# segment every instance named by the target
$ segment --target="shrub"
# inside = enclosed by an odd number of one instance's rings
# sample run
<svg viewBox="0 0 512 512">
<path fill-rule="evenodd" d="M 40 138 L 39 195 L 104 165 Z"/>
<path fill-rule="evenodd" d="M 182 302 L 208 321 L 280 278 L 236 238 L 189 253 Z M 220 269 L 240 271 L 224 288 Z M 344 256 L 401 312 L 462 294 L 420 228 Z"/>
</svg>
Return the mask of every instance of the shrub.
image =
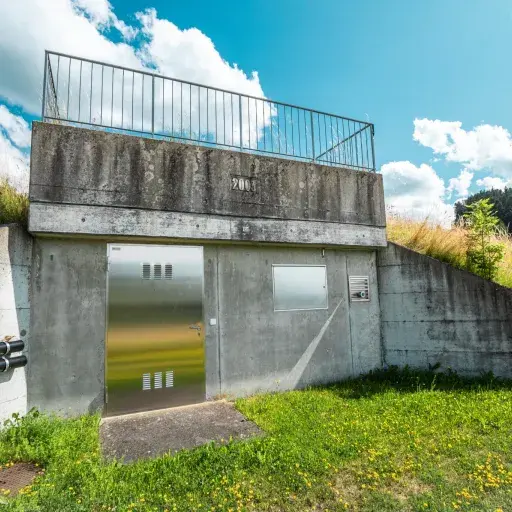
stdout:
<svg viewBox="0 0 512 512">
<path fill-rule="evenodd" d="M 493 242 L 492 238 L 497 232 L 497 227 L 500 221 L 493 211 L 494 206 L 489 199 L 483 199 L 474 203 L 467 205 L 467 212 L 464 216 L 468 226 L 467 237 L 468 244 L 467 255 L 467 269 L 472 272 L 486 279 L 494 280 L 498 272 L 499 264 L 503 259 L 504 255 L 504 244 L 497 242 Z"/>
</svg>

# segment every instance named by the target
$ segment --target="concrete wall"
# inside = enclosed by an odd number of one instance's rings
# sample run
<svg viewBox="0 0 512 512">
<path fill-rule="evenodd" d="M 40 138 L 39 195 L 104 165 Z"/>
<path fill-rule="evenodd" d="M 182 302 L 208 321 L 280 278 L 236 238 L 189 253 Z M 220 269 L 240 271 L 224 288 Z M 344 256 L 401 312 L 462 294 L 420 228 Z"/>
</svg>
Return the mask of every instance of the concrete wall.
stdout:
<svg viewBox="0 0 512 512">
<path fill-rule="evenodd" d="M 382 176 L 376 173 L 355 171 L 284 159 L 131 136 L 47 123 L 33 123 L 30 193 L 31 201 L 138 208 L 157 210 L 243 216 L 251 217 L 314 220 L 378 226 L 385 226 Z M 241 176 L 256 179 L 255 192 L 233 191 L 231 177 Z"/>
<path fill-rule="evenodd" d="M 201 220 L 225 222 L 226 226 L 218 226 L 213 233 L 219 232 L 218 239 L 265 241 L 266 237 L 278 242 L 290 232 L 290 224 L 279 224 L 275 221 L 301 221 L 302 227 L 294 226 L 295 231 L 302 231 L 304 243 L 308 243 L 308 230 L 320 222 L 316 231 L 327 235 L 317 243 L 325 244 L 346 245 L 344 240 L 336 241 L 335 224 L 350 226 L 374 235 L 351 240 L 354 245 L 385 246 L 385 221 L 382 176 L 376 173 L 356 171 L 284 159 L 131 136 L 46 123 L 33 123 L 30 195 L 32 206 L 42 203 L 88 207 L 79 218 L 68 212 L 60 214 L 58 218 L 85 219 L 81 230 L 87 229 L 89 216 L 101 219 L 95 208 L 117 208 L 118 227 L 143 214 L 135 212 L 176 212 L 195 215 L 189 223 L 198 227 L 195 232 L 173 233 L 172 238 L 212 238 L 203 233 Z M 48 224 L 55 215 L 55 211 L 31 209 L 29 228 L 31 232 L 49 232 Z M 233 190 L 233 179 L 240 177 L 251 180 L 251 191 Z M 266 219 L 274 220 L 274 224 L 256 225 L 256 218 L 260 224 Z M 271 232 L 272 236 L 261 236 L 261 230 Z M 109 234 L 100 221 L 102 234 Z M 163 216 L 171 225 L 175 219 Z M 229 239 L 222 236 L 225 231 L 230 231 Z M 64 233 L 56 223 L 56 233 Z M 238 219 L 233 226 L 229 216 Z M 152 220 L 156 216 L 146 213 Z"/>
<path fill-rule="evenodd" d="M 464 271 L 457 270 L 446 264 L 394 244 L 389 244 L 387 249 L 379 251 L 378 260 L 379 288 L 382 324 L 381 328 L 385 362 L 390 365 L 409 366 L 424 368 L 440 363 L 442 369 L 451 368 L 462 374 L 473 375 L 491 371 L 498 376 L 512 378 L 512 291 Z"/>
<path fill-rule="evenodd" d="M 208 391 L 210 396 L 220 394 L 239 396 L 263 391 L 292 389 L 309 385 L 336 381 L 380 367 L 381 362 L 380 339 L 380 321 L 376 271 L 375 252 L 326 250 L 323 257 L 321 249 L 295 249 L 224 246 L 210 247 L 206 246 L 207 282 L 217 283 L 207 301 L 206 318 L 218 318 L 217 327 L 207 327 Z M 318 264 L 327 266 L 328 310 L 290 311 L 274 312 L 272 272 L 272 264 Z M 369 275 L 371 291 L 375 292 L 370 302 L 350 303 L 348 299 L 348 274 Z"/>
<path fill-rule="evenodd" d="M 380 324 L 375 252 L 330 250 L 311 249 L 223 245 L 206 245 L 204 249 L 205 259 L 205 300 L 204 304 L 206 360 L 207 398 L 223 394 L 238 396 L 261 391 L 291 389 L 308 385 L 335 381 L 365 372 L 381 365 Z M 63 414 L 74 414 L 101 409 L 104 403 L 104 366 L 107 251 L 106 242 L 37 238 L 34 247 L 34 259 L 31 363 L 28 370 L 29 405 Z M 273 312 L 272 263 L 299 264 L 327 264 L 329 310 Z M 348 303 L 347 277 L 350 273 L 368 275 L 373 296 L 371 302 Z M 209 326 L 209 318 L 217 318 L 217 325 Z"/>
<path fill-rule="evenodd" d="M 34 242 L 30 358 L 27 374 L 28 388 L 28 405 L 47 411 L 56 411 L 62 414 L 74 414 L 102 409 L 104 402 L 104 365 L 107 255 L 105 243 L 87 243 L 76 240 L 67 240 L 36 238 Z"/>
<path fill-rule="evenodd" d="M 30 307 L 29 287 L 31 268 L 32 238 L 22 226 L 14 225 L 0 226 L 0 341 L 9 336 L 13 339 L 21 339 L 27 344 L 29 333 Z M 0 374 L 0 424 L 14 413 L 24 414 L 27 409 L 27 399 L 26 368 L 18 368 Z M 29 346 L 27 346 L 24 353 L 28 353 Z"/>
</svg>

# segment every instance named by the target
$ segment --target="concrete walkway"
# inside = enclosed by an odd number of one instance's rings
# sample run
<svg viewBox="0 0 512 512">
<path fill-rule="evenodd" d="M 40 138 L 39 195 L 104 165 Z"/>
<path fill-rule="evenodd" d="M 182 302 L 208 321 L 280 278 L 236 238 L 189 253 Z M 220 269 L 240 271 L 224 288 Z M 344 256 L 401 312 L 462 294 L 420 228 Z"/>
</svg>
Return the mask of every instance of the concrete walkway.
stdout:
<svg viewBox="0 0 512 512">
<path fill-rule="evenodd" d="M 253 422 L 249 421 L 227 401 L 216 401 L 194 405 L 114 417 L 104 418 L 100 426 L 100 437 L 103 455 L 108 459 L 122 459 L 127 462 L 143 458 L 155 457 L 170 452 L 193 448 L 214 441 L 229 440 L 230 436 L 234 439 L 243 439 L 263 433 Z"/>
</svg>

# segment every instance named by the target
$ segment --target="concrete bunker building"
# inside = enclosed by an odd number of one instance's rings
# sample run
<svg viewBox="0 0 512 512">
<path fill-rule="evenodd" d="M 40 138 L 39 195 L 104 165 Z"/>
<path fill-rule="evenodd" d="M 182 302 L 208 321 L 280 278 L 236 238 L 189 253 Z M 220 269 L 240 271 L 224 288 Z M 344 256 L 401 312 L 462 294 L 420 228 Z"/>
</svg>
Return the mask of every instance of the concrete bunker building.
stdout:
<svg viewBox="0 0 512 512">
<path fill-rule="evenodd" d="M 42 121 L 33 124 L 28 235 L 10 230 L 11 274 L 20 271 L 18 294 L 25 297 L 11 308 L 17 314 L 16 335 L 26 331 L 28 366 L 14 371 L 25 375 L 25 395 L 18 393 L 18 406 L 70 414 L 101 410 L 110 415 L 198 402 L 224 395 L 236 396 L 338 381 L 382 366 L 387 352 L 388 362 L 402 364 L 419 362 L 396 333 L 406 288 L 418 277 L 407 265 L 410 259 L 405 249 L 387 249 L 382 175 L 376 174 L 372 124 L 108 64 L 46 52 Z M 496 343 L 511 343 L 506 311 L 511 295 L 477 283 L 474 288 L 482 300 L 490 294 L 501 304 L 496 321 Z M 432 261 L 421 263 L 433 282 L 448 283 L 451 270 L 432 268 Z M 443 292 L 441 284 L 424 288 L 423 293 Z M 444 348 L 420 360 L 422 364 L 437 358 Z M 380 261 L 387 277 L 380 285 Z M 389 272 L 393 273 L 393 290 L 389 285 Z"/>
</svg>

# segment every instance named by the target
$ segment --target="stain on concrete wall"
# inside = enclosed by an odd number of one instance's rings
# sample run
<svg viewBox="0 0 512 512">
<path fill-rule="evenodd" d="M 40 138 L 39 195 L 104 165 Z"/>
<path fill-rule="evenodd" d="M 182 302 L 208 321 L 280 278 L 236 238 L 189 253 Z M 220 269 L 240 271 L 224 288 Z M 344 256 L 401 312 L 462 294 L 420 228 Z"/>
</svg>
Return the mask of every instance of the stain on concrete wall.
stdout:
<svg viewBox="0 0 512 512">
<path fill-rule="evenodd" d="M 101 206 L 113 206 L 142 209 L 249 217 L 323 221 L 383 227 L 385 222 L 382 176 L 375 173 L 350 170 L 285 159 L 131 136 L 46 123 L 33 123 L 30 194 L 31 201 Z M 249 179 L 251 183 L 250 190 L 240 190 L 233 180 L 241 177 Z"/>
<path fill-rule="evenodd" d="M 212 261 L 216 261 L 216 273 L 218 284 L 218 339 L 219 383 L 215 388 L 224 394 L 240 396 L 265 391 L 280 390 L 338 381 L 381 366 L 380 325 L 375 258 L 375 252 L 330 250 L 312 249 L 218 246 L 216 257 L 212 255 Z M 274 311 L 272 272 L 272 264 L 327 265 L 328 308 L 324 310 Z M 370 276 L 371 288 L 375 295 L 370 303 L 349 303 L 347 272 L 362 272 Z M 299 365 L 306 353 L 307 364 Z"/>
<path fill-rule="evenodd" d="M 512 377 L 512 290 L 488 281 L 467 272 L 458 270 L 448 265 L 397 245 L 390 243 L 387 249 L 379 250 L 378 258 L 379 288 L 382 324 L 381 329 L 385 364 L 425 368 L 440 363 L 443 370 L 450 368 L 462 374 L 473 375 L 491 371 L 497 376 Z"/>
<path fill-rule="evenodd" d="M 34 251 L 32 283 L 32 309 L 31 320 L 30 357 L 27 374 L 28 390 L 28 405 L 47 411 L 55 411 L 65 415 L 70 415 L 101 410 L 104 404 L 104 371 L 107 257 L 105 244 L 75 240 L 44 239 L 40 238 L 34 240 Z"/>
</svg>

